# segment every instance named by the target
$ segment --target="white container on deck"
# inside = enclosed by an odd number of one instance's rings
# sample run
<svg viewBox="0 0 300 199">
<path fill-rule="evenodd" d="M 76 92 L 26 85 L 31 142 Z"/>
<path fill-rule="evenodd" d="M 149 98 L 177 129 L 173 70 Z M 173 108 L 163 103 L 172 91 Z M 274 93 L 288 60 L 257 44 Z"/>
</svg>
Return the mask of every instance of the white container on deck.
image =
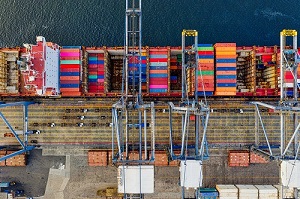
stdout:
<svg viewBox="0 0 300 199">
<path fill-rule="evenodd" d="M 135 194 L 142 193 L 154 193 L 154 166 L 152 165 L 143 165 L 139 166 L 119 166 L 118 169 L 118 193 L 131 193 Z"/>
<path fill-rule="evenodd" d="M 238 187 L 239 193 L 239 199 L 258 199 L 258 189 L 253 185 L 236 185 L 237 189 Z"/>
<path fill-rule="evenodd" d="M 259 199 L 278 199 L 278 191 L 274 186 L 270 185 L 255 185 L 255 186 L 258 190 Z"/>
<path fill-rule="evenodd" d="M 234 185 L 224 185 L 220 184 L 222 185 L 216 185 L 216 189 L 218 190 L 219 194 L 219 199 L 238 199 L 238 188 Z"/>
</svg>

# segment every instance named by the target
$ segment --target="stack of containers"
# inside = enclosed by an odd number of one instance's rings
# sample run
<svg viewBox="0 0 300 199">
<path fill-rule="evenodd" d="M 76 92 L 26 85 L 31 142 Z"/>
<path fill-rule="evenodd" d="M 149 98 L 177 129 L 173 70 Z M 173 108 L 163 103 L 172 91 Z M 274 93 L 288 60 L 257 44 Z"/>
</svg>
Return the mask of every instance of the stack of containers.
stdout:
<svg viewBox="0 0 300 199">
<path fill-rule="evenodd" d="M 150 65 L 149 70 L 149 93 L 167 93 L 168 91 L 168 49 L 164 48 L 160 49 L 161 48 L 152 48 L 154 49 L 149 49 L 149 61 Z"/>
<path fill-rule="evenodd" d="M 5 160 L 5 165 L 8 166 L 26 166 L 26 155 L 24 154 L 19 154 L 21 155 L 17 155 L 13 157 L 9 158 Z M 7 151 L 7 155 L 10 154 L 14 153 L 16 151 Z"/>
<path fill-rule="evenodd" d="M 198 64 L 198 72 L 197 76 L 198 80 L 198 95 L 202 97 L 205 93 L 206 96 L 212 96 L 214 91 L 214 48 L 212 44 L 198 44 L 198 59 L 199 57 Z"/>
<path fill-rule="evenodd" d="M 230 167 L 245 167 L 249 166 L 249 152 L 245 150 L 233 150 L 229 151 L 228 163 Z"/>
<path fill-rule="evenodd" d="M 104 83 L 105 77 L 104 57 L 104 53 L 90 53 L 88 56 L 88 92 L 91 93 L 104 93 L 105 91 Z"/>
<path fill-rule="evenodd" d="M 253 185 L 236 185 L 237 189 L 238 187 L 239 193 L 239 199 L 258 199 L 258 189 Z"/>
<path fill-rule="evenodd" d="M 237 80 L 236 73 L 236 44 L 234 43 L 216 43 L 215 46 L 216 71 L 216 82 L 215 95 L 218 96 L 235 96 L 236 94 L 236 78 Z"/>
<path fill-rule="evenodd" d="M 106 166 L 108 165 L 107 156 L 107 151 L 88 151 L 88 162 L 89 166 Z"/>
<path fill-rule="evenodd" d="M 216 189 L 218 190 L 219 194 L 219 199 L 238 199 L 238 188 L 234 185 L 216 185 Z"/>
<path fill-rule="evenodd" d="M 142 52 L 142 55 L 140 56 L 129 57 L 128 63 L 129 79 L 129 83 L 132 84 L 134 80 L 136 86 L 138 86 L 139 82 L 139 69 L 141 66 L 141 78 L 142 90 L 144 93 L 147 89 L 147 72 L 146 74 L 147 68 L 147 59 L 146 52 Z"/>
<path fill-rule="evenodd" d="M 79 46 L 63 46 L 61 50 L 60 51 L 60 90 L 62 94 L 62 96 L 80 96 L 81 94 L 81 47 Z"/>
<path fill-rule="evenodd" d="M 154 165 L 157 166 L 168 166 L 168 157 L 166 151 L 155 151 L 155 158 Z"/>
<path fill-rule="evenodd" d="M 177 92 L 181 91 L 182 87 L 181 89 L 182 70 L 182 54 L 176 54 L 179 52 L 173 52 L 173 55 L 172 52 L 172 48 L 171 51 L 170 68 L 170 91 L 174 92 L 178 91 Z M 176 48 L 175 50 L 177 50 Z"/>
</svg>

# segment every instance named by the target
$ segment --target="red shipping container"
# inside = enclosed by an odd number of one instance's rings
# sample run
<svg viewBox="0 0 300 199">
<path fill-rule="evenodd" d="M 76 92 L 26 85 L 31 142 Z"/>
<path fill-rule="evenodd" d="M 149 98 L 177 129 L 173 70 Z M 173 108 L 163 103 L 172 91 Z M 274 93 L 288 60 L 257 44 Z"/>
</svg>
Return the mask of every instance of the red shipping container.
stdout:
<svg viewBox="0 0 300 199">
<path fill-rule="evenodd" d="M 60 68 L 80 68 L 80 64 L 60 64 Z"/>
<path fill-rule="evenodd" d="M 98 68 L 98 64 L 88 64 L 88 68 L 90 69 L 91 68 Z"/>
<path fill-rule="evenodd" d="M 64 80 L 59 82 L 61 83 L 59 84 L 80 84 L 80 81 L 76 80 Z"/>
<path fill-rule="evenodd" d="M 60 72 L 80 72 L 80 68 L 60 68 Z"/>
<path fill-rule="evenodd" d="M 236 79 L 216 79 L 216 83 L 236 83 Z"/>
<path fill-rule="evenodd" d="M 149 82 L 150 85 L 167 85 L 168 83 L 168 81 L 166 80 L 155 80 L 159 78 L 151 78 Z"/>
<path fill-rule="evenodd" d="M 70 56 L 66 57 L 60 57 L 60 60 L 80 60 L 80 57 L 76 56 Z"/>
<path fill-rule="evenodd" d="M 99 61 L 99 57 L 100 58 L 104 59 L 104 54 L 103 53 L 100 53 L 96 54 L 98 58 Z"/>
<path fill-rule="evenodd" d="M 97 74 L 100 75 L 104 75 L 104 71 L 98 71 Z"/>
<path fill-rule="evenodd" d="M 168 54 L 168 50 L 166 49 L 160 48 L 162 49 L 149 49 L 149 53 L 150 55 L 153 54 L 167 55 Z"/>
<path fill-rule="evenodd" d="M 198 51 L 198 55 L 214 55 L 214 51 Z"/>
<path fill-rule="evenodd" d="M 169 60 L 166 58 L 150 58 L 149 61 L 152 62 L 166 62 Z"/>
</svg>

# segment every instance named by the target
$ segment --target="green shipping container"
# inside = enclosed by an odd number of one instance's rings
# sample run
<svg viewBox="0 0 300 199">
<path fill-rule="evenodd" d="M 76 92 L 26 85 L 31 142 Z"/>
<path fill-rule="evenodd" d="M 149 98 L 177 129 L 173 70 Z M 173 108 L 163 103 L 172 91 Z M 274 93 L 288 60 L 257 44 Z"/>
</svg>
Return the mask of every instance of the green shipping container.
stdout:
<svg viewBox="0 0 300 199">
<path fill-rule="evenodd" d="M 97 75 L 89 75 L 88 78 L 91 79 L 97 79 Z"/>
<path fill-rule="evenodd" d="M 209 75 L 214 75 L 214 71 L 212 70 L 201 70 L 203 71 L 198 71 L 198 76 L 200 76 L 202 72 L 202 75 Z"/>
<path fill-rule="evenodd" d="M 61 60 L 61 64 L 80 64 L 80 60 Z"/>
<path fill-rule="evenodd" d="M 214 51 L 214 47 L 198 47 L 198 49 L 197 47 L 198 51 Z"/>
</svg>

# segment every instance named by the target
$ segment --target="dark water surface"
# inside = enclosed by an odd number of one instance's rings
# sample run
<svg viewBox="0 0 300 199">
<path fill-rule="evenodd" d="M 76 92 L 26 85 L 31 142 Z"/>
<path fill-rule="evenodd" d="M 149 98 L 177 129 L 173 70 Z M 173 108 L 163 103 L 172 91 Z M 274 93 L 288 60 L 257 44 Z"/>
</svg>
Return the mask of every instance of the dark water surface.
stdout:
<svg viewBox="0 0 300 199">
<path fill-rule="evenodd" d="M 279 44 L 279 32 L 283 29 L 295 29 L 300 31 L 300 0 L 255 0 L 144 0 L 142 9 L 143 11 L 143 45 L 156 46 L 163 46 L 170 45 L 174 46 L 181 45 L 181 33 L 182 29 L 195 29 L 199 31 L 199 43 L 235 42 L 239 45 L 272 45 Z M 107 46 L 121 46 L 124 42 L 125 4 L 125 0 L 1 0 L 0 15 L 0 46 L 10 46 L 21 45 L 24 43 L 35 43 L 35 37 L 38 35 L 46 36 L 46 40 L 55 42 L 60 45 Z"/>
</svg>

